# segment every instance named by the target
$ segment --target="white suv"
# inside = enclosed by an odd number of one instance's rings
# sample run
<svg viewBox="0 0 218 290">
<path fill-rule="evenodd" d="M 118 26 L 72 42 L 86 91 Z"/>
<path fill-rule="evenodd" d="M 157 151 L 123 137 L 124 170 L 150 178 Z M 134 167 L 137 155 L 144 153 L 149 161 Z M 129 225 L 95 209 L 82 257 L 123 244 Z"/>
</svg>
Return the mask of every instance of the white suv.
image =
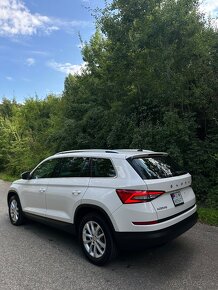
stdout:
<svg viewBox="0 0 218 290">
<path fill-rule="evenodd" d="M 155 152 L 135 149 L 137 150 L 84 150 L 60 152 L 44 160 L 31 172 L 26 172 L 21 175 L 22 179 L 13 182 L 8 193 L 9 216 L 13 225 L 21 225 L 27 217 L 62 225 L 66 230 L 73 231 L 78 235 L 81 246 L 87 258 L 94 264 L 102 265 L 109 261 L 117 248 L 127 248 L 131 246 L 136 249 L 140 247 L 162 244 L 178 236 L 193 226 L 197 220 L 195 195 L 191 187 L 191 175 L 183 171 L 176 165 L 166 153 Z"/>
</svg>

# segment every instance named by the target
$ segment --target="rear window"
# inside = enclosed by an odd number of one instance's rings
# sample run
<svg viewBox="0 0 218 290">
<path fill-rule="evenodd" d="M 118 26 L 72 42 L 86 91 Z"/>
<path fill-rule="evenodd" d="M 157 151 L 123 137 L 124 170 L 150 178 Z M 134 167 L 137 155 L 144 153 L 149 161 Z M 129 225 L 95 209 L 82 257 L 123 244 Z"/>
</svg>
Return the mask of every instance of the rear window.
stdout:
<svg viewBox="0 0 218 290">
<path fill-rule="evenodd" d="M 140 176 L 144 179 L 156 179 L 172 177 L 182 175 L 187 173 L 188 172 L 184 170 L 177 164 L 168 156 L 167 155 L 163 155 L 161 156 L 142 157 L 131 159 L 130 163 Z"/>
</svg>

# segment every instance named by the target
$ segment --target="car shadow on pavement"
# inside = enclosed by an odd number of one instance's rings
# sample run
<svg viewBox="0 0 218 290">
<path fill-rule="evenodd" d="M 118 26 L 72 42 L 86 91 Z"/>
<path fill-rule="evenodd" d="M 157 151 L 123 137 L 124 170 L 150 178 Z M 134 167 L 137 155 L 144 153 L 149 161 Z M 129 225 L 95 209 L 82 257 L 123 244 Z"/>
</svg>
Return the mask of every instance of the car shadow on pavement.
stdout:
<svg viewBox="0 0 218 290">
<path fill-rule="evenodd" d="M 139 278 L 145 275 L 152 276 L 155 280 L 158 276 L 159 281 L 169 279 L 173 279 L 180 276 L 182 272 L 183 273 L 187 272 L 187 265 L 191 265 L 194 259 L 195 251 L 195 243 L 186 236 L 182 236 L 164 245 L 158 247 L 146 249 L 142 251 L 122 251 L 112 265 L 114 270 L 122 265 L 124 267 L 128 270 L 129 269 L 134 271 Z M 129 278 L 131 282 L 131 277 L 129 277 Z M 128 274 L 127 277 L 128 280 Z"/>
<path fill-rule="evenodd" d="M 125 268 L 126 271 L 134 269 L 138 271 L 138 275 L 141 271 L 143 275 L 147 273 L 154 274 L 156 271 L 161 279 L 161 275 L 166 278 L 171 276 L 174 277 L 186 270 L 187 263 L 191 264 L 193 255 L 195 254 L 195 244 L 186 234 L 162 246 L 136 251 L 120 251 L 117 257 L 103 268 L 113 271 L 116 271 L 116 269 Z M 36 235 L 42 239 L 47 241 L 60 251 L 69 251 L 78 257 L 85 259 L 81 251 L 77 237 L 59 229 L 40 223 L 33 221 L 29 221 L 22 227 L 26 230 Z M 99 267 L 93 266 L 99 269 Z"/>
<path fill-rule="evenodd" d="M 23 226 L 24 230 L 28 231 L 44 240 L 45 241 L 47 241 L 55 247 L 62 251 L 66 249 L 71 249 L 75 255 L 76 254 L 82 257 L 82 253 L 80 253 L 80 249 L 78 241 L 76 236 L 70 233 L 64 231 L 58 228 L 39 222 L 34 221 L 32 220 L 28 220 Z"/>
</svg>

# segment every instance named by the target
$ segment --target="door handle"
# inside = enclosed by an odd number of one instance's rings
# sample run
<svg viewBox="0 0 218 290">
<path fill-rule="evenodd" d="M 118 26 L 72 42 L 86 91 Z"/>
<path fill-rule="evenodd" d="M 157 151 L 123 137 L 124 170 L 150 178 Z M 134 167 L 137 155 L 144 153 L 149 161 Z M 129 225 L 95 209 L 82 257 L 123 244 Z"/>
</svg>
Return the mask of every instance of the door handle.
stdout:
<svg viewBox="0 0 218 290">
<path fill-rule="evenodd" d="M 41 188 L 40 187 L 39 192 L 43 193 L 47 190 L 45 188 Z"/>
<path fill-rule="evenodd" d="M 82 192 L 78 190 L 76 190 L 71 193 L 76 196 L 80 194 Z"/>
</svg>

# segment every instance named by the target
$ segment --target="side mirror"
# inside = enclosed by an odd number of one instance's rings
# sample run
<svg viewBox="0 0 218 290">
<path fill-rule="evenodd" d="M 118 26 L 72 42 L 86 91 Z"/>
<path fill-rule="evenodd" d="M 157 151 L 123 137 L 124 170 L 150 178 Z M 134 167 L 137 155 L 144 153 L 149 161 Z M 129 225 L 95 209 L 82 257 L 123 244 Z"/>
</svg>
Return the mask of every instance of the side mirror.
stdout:
<svg viewBox="0 0 218 290">
<path fill-rule="evenodd" d="M 25 171 L 27 172 L 23 172 L 21 175 L 21 178 L 25 180 L 31 179 L 30 178 L 30 171 Z"/>
</svg>

